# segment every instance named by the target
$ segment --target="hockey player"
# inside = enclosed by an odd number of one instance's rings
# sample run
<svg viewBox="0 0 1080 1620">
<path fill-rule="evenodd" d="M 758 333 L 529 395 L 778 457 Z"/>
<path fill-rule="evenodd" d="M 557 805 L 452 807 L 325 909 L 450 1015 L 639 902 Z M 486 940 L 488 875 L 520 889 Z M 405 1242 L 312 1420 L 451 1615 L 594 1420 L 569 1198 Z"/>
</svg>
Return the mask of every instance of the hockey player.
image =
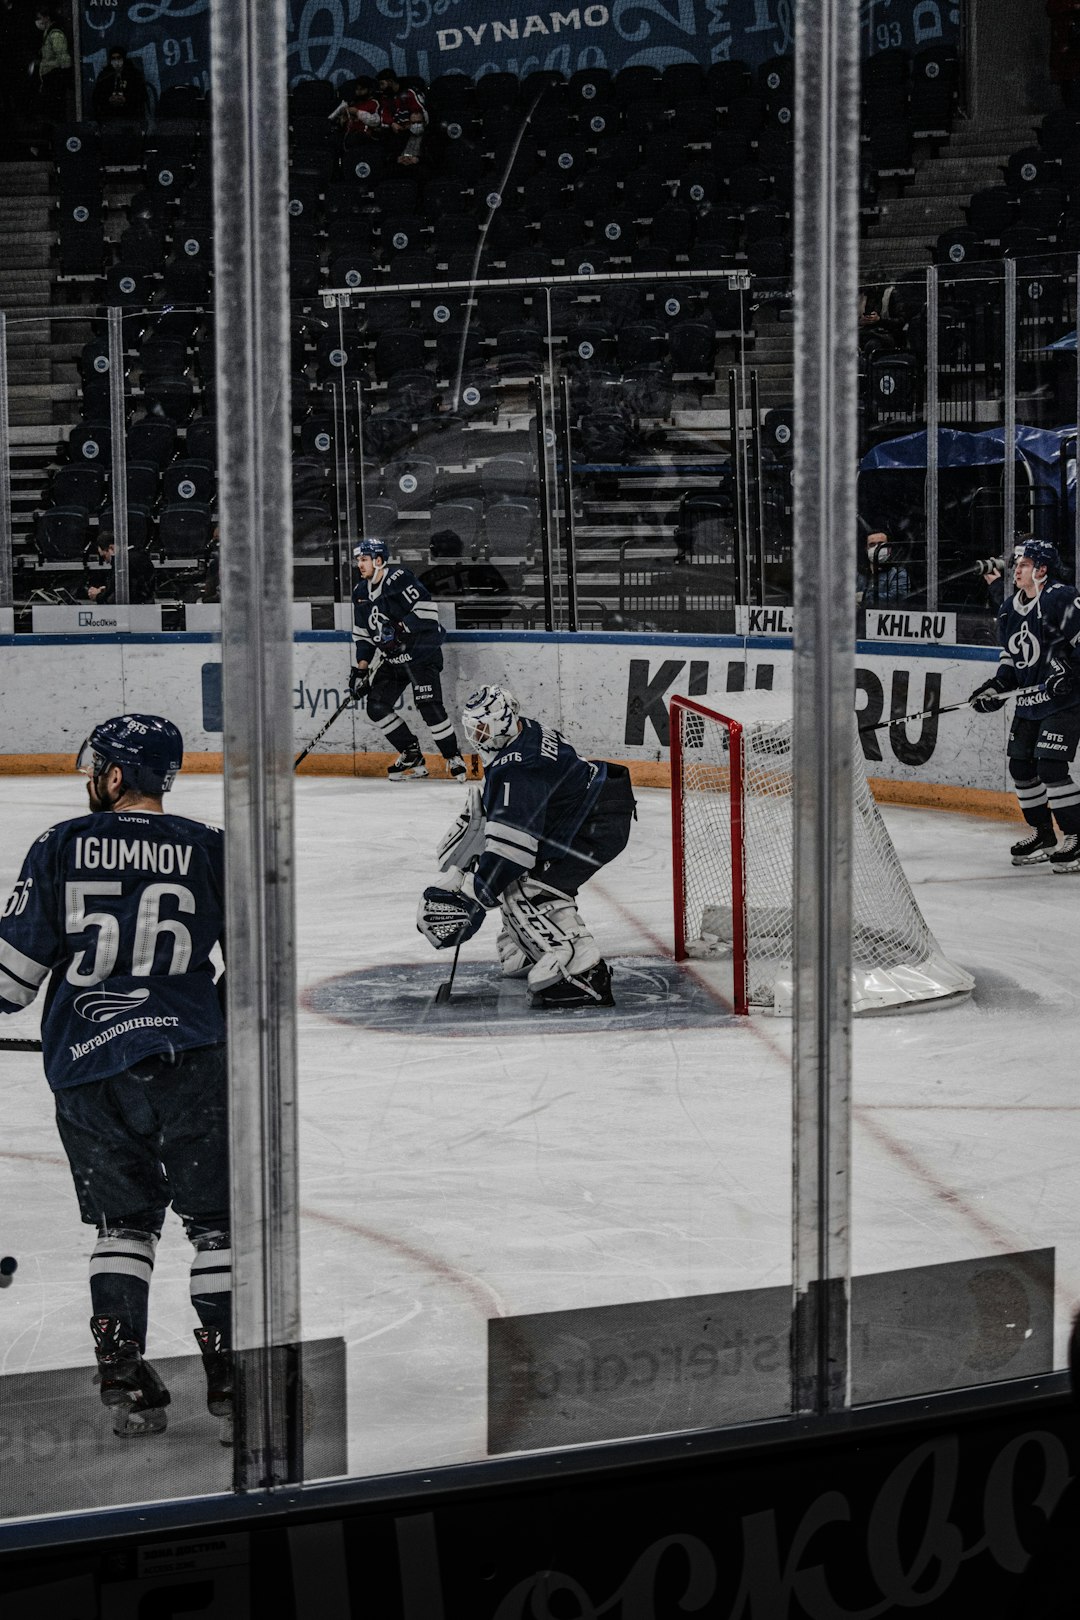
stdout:
<svg viewBox="0 0 1080 1620">
<path fill-rule="evenodd" d="M 410 570 L 398 565 L 391 566 L 386 541 L 364 538 L 353 548 L 360 577 L 352 593 L 355 666 L 350 673 L 349 692 L 356 701 L 367 700 L 367 716 L 383 731 L 392 746 L 402 751 L 386 773 L 392 782 L 428 777 L 420 745 L 403 717 L 395 713 L 395 705 L 408 685 L 412 685 L 415 704 L 429 729 L 452 777 L 464 783 L 467 773 L 452 723 L 447 716 L 441 689 L 443 631 L 435 603 Z M 382 656 L 373 676 L 369 670 L 377 650 Z"/>
<path fill-rule="evenodd" d="M 91 1321 L 103 1404 L 112 1410 L 115 1433 L 126 1438 L 164 1431 L 170 1394 L 144 1355 L 153 1260 L 167 1207 L 172 1203 L 194 1245 L 190 1295 L 201 1325 L 195 1332 L 208 1380 L 208 1407 L 213 1414 L 231 1420 L 231 1279 L 225 1023 L 210 953 L 223 937 L 223 838 L 220 830 L 163 810 L 162 801 L 183 761 L 182 739 L 175 725 L 157 715 L 129 714 L 105 721 L 90 732 L 75 763 L 87 778 L 89 812 L 48 829 L 31 847 L 0 921 L 0 1011 L 10 1013 L 28 1006 L 48 981 L 41 1029 L 45 1072 L 53 1092 L 59 1133 L 69 1160 L 83 1220 L 99 1232 L 90 1263 Z"/>
<path fill-rule="evenodd" d="M 1070 772 L 1080 738 L 1080 599 L 1075 588 L 1057 581 L 1061 568 L 1054 546 L 1031 537 L 1019 537 L 1013 572 L 1015 593 L 1005 596 L 998 614 L 998 635 L 1001 648 L 997 673 L 973 692 L 969 700 L 976 712 L 985 713 L 1001 708 L 1007 694 L 1021 686 L 1039 689 L 1018 699 L 1007 745 L 1009 769 L 1023 816 L 1033 831 L 1010 848 L 1013 865 L 1024 866 L 1047 861 L 1058 874 L 1080 873 L 1080 787 Z M 1063 837 L 1058 844 L 1052 825 L 1055 819 Z"/>
<path fill-rule="evenodd" d="M 496 944 L 504 976 L 526 976 L 533 1005 L 546 1008 L 613 1006 L 610 970 L 577 911 L 576 897 L 581 885 L 625 848 L 636 805 L 626 767 L 581 759 L 561 734 L 519 714 L 517 701 L 501 687 L 486 686 L 469 696 L 462 715 L 463 732 L 484 759 L 484 790 L 470 789 L 470 803 L 439 846 L 445 883 L 425 889 L 418 912 L 418 928 L 437 949 L 456 945 L 476 934 L 488 910 L 500 907 L 503 925 Z"/>
</svg>

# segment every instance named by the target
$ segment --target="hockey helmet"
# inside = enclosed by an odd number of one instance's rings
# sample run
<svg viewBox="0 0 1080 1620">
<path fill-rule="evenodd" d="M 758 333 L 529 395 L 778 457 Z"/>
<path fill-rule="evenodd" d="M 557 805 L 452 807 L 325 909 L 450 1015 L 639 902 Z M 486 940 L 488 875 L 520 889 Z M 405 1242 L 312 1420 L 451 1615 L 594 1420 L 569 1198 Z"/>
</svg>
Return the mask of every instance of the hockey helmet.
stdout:
<svg viewBox="0 0 1080 1620">
<path fill-rule="evenodd" d="M 121 768 L 125 788 L 155 798 L 170 790 L 183 761 L 183 743 L 181 733 L 173 723 L 159 716 L 144 714 L 130 714 L 112 718 L 95 727 L 82 745 L 76 760 L 76 769 L 95 778 L 111 765 Z"/>
<path fill-rule="evenodd" d="M 462 710 L 462 728 L 466 738 L 476 749 L 485 761 L 489 761 L 516 736 L 519 725 L 519 703 L 510 692 L 497 686 L 484 686 L 470 695 Z"/>
<path fill-rule="evenodd" d="M 1017 558 L 1025 558 L 1033 563 L 1036 568 L 1045 568 L 1050 578 L 1061 578 L 1061 562 L 1056 548 L 1049 542 L 1032 537 L 1018 537 L 1017 548 Z"/>
<path fill-rule="evenodd" d="M 390 552 L 388 543 L 382 539 L 366 537 L 359 540 L 353 548 L 354 558 L 358 561 L 364 557 L 370 557 L 375 565 L 384 567 L 388 564 Z"/>
</svg>

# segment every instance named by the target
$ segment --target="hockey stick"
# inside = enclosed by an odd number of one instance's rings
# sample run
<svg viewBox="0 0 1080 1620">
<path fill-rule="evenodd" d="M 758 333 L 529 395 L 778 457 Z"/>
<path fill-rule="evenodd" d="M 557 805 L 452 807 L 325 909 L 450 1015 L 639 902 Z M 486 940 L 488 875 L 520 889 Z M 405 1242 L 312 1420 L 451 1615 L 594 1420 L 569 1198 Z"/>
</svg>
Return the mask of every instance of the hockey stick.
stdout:
<svg viewBox="0 0 1080 1620">
<path fill-rule="evenodd" d="M 942 714 L 950 713 L 970 706 L 970 698 L 961 702 L 916 712 L 890 720 L 859 727 L 859 734 L 870 733 L 893 726 L 901 725 Z M 1003 702 L 1036 694 L 1042 688 L 1030 687 L 1002 694 Z"/>
<path fill-rule="evenodd" d="M 355 701 L 348 692 L 338 707 L 328 719 L 308 745 L 294 760 L 294 772 L 312 751 L 344 710 L 351 703 Z M 377 648 L 367 668 L 370 689 L 370 682 L 381 661 L 380 651 Z"/>
<path fill-rule="evenodd" d="M 453 983 L 456 973 L 461 945 L 461 940 L 456 946 L 448 980 L 439 986 L 435 998 L 435 1005 L 443 1005 L 450 1001 Z"/>
<path fill-rule="evenodd" d="M 963 702 L 920 711 L 886 721 L 859 727 L 859 733 L 864 734 L 942 714 L 946 714 L 969 706 L 967 699 Z"/>
<path fill-rule="evenodd" d="M 337 708 L 324 724 L 312 740 L 296 758 L 294 762 L 294 770 L 296 770 L 302 762 L 314 748 L 348 705 L 354 701 L 350 694 L 346 693 L 345 697 Z"/>
<path fill-rule="evenodd" d="M 0 1049 L 4 1050 L 25 1051 L 42 1051 L 42 1044 L 40 1039 L 9 1037 L 0 1037 Z"/>
</svg>

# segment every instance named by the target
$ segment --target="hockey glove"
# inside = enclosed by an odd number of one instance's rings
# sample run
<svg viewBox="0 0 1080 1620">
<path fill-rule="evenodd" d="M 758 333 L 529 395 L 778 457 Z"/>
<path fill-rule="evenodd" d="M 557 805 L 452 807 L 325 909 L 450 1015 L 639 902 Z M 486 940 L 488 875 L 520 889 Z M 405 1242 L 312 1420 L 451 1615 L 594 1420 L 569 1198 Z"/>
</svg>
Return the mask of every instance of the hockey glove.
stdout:
<svg viewBox="0 0 1080 1620">
<path fill-rule="evenodd" d="M 436 887 L 428 887 L 423 892 L 417 914 L 417 928 L 435 949 L 454 947 L 472 937 L 482 925 L 486 909 L 477 901 L 464 892 L 452 892 Z"/>
<path fill-rule="evenodd" d="M 1071 671 L 1064 669 L 1054 669 L 1043 683 L 1047 695 L 1056 702 L 1064 701 L 1075 695 L 1076 689 L 1076 681 Z"/>
<path fill-rule="evenodd" d="M 358 702 L 365 698 L 370 688 L 370 674 L 366 668 L 353 667 L 350 671 L 348 688 L 350 698 Z"/>
<path fill-rule="evenodd" d="M 972 693 L 968 700 L 971 707 L 978 713 L 988 713 L 993 712 L 1002 707 L 1005 701 L 1001 688 L 995 678 L 985 682 Z"/>
</svg>

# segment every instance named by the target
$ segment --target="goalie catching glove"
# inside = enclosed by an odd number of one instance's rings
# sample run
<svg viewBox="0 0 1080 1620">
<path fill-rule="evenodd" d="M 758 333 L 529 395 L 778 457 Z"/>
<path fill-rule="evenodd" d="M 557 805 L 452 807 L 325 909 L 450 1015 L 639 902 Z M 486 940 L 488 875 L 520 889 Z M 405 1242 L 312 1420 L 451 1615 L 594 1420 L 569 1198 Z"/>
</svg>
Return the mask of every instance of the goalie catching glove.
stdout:
<svg viewBox="0 0 1080 1620">
<path fill-rule="evenodd" d="M 475 935 L 483 924 L 486 909 L 464 889 L 451 890 L 430 886 L 423 891 L 417 914 L 417 928 L 435 949 L 443 949 L 457 946 Z"/>
</svg>

